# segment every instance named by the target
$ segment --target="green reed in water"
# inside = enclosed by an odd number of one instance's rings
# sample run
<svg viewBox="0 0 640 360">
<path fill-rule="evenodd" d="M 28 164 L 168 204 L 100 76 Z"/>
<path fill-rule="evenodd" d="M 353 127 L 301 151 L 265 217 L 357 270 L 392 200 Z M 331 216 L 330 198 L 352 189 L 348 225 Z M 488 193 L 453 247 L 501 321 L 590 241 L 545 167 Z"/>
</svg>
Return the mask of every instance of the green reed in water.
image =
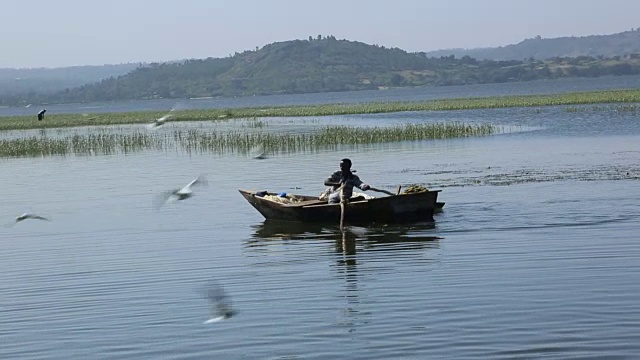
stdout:
<svg viewBox="0 0 640 360">
<path fill-rule="evenodd" d="M 258 107 L 225 109 L 182 110 L 173 112 L 170 121 L 224 121 L 236 118 L 285 117 L 297 117 L 381 113 L 411 111 L 435 111 L 520 107 L 535 107 L 561 105 L 599 104 L 616 103 L 640 103 L 640 89 L 630 89 L 628 90 L 615 90 L 542 95 L 533 95 L 434 100 L 410 102 L 379 102 L 348 104 L 335 104 L 292 106 Z M 0 117 L 0 130 L 8 130 L 86 126 L 97 126 L 127 124 L 148 123 L 163 116 L 167 112 L 150 111 L 148 112 L 132 112 L 85 114 L 47 114 L 44 121 L 37 121 L 35 116 L 14 116 Z"/>
<path fill-rule="evenodd" d="M 564 109 L 565 112 L 572 113 L 593 111 L 614 112 L 636 112 L 640 106 L 633 104 L 629 105 L 594 105 L 589 107 L 585 106 L 577 107 L 579 106 L 569 106 Z"/>
<path fill-rule="evenodd" d="M 233 153 L 247 153 L 257 146 L 269 151 L 289 153 L 307 151 L 341 145 L 383 143 L 399 141 L 435 139 L 492 135 L 500 130 L 494 125 L 476 125 L 460 123 L 444 123 L 442 124 L 413 124 L 384 127 L 363 128 L 342 126 L 334 126 L 324 127 L 312 133 L 282 133 L 248 132 L 232 130 L 226 132 L 204 131 L 196 129 L 184 130 L 176 130 L 171 133 L 155 133 L 135 131 L 131 132 L 112 133 L 104 129 L 96 133 L 82 135 L 78 134 L 51 138 L 45 135 L 14 139 L 0 139 L 0 157 L 37 157 L 41 156 L 90 155 L 128 153 L 151 150 L 162 151 L 175 150 L 188 152 Z"/>
</svg>

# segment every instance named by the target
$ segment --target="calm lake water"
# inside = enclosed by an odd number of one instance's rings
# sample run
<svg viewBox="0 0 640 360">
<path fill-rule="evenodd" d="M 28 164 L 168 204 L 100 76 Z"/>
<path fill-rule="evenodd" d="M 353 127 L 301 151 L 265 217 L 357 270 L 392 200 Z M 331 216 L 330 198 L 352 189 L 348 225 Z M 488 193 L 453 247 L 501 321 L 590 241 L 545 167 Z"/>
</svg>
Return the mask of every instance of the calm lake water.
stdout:
<svg viewBox="0 0 640 360">
<path fill-rule="evenodd" d="M 564 107 L 387 114 L 330 118 L 326 121 L 381 124 L 456 121 L 502 125 L 511 131 L 488 137 L 373 145 L 274 155 L 260 162 L 243 155 L 168 151 L 106 156 L 0 159 L 0 181 L 4 188 L 0 217 L 3 226 L 25 210 L 52 218 L 51 222 L 28 220 L 0 230 L 0 359 L 236 359 L 635 358 L 640 351 L 640 114 L 615 107 L 584 106 L 573 112 Z M 376 187 L 393 191 L 397 185 L 422 184 L 441 191 L 439 200 L 447 203 L 432 225 L 354 227 L 340 233 L 338 224 L 308 226 L 267 222 L 238 194 L 237 188 L 316 194 L 323 190 L 322 182 L 345 156 L 350 157 L 361 178 Z M 210 315 L 204 292 L 213 280 L 224 287 L 238 313 L 233 318 L 204 326 Z M 203 172 L 210 186 L 194 188 L 194 197 L 154 210 L 153 199 L 164 191 L 183 186 Z M 291 120 L 273 119 L 268 129 L 284 131 Z M 315 124 L 294 118 L 296 129 Z M 342 97 L 362 97 L 362 93 L 345 93 Z M 592 78 L 592 87 L 605 86 Z"/>
</svg>

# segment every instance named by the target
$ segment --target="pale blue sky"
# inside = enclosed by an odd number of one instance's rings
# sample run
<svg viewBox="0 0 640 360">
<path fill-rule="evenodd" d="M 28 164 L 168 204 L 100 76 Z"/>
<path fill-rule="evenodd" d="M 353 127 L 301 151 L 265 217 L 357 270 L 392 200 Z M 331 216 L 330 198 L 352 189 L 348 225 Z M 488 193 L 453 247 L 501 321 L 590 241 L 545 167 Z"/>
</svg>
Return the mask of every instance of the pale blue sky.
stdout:
<svg viewBox="0 0 640 360">
<path fill-rule="evenodd" d="M 617 33 L 640 27 L 640 0 L 420 0 L 329 0 L 315 1 L 293 0 L 108 0 L 3 0 L 0 9 L 0 67 L 48 67 L 162 61 L 190 58 L 223 57 L 274 42 L 328 35 L 343 39 L 400 48 L 411 52 L 455 48 L 491 47 L 508 45 L 539 35 L 545 38 Z"/>
</svg>

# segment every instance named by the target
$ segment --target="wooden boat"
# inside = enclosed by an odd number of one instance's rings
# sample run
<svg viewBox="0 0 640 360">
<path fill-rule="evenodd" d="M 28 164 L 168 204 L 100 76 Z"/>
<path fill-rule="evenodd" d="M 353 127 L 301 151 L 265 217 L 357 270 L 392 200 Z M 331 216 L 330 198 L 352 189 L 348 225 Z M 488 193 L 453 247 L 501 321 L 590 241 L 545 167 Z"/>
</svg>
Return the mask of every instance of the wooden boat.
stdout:
<svg viewBox="0 0 640 360">
<path fill-rule="evenodd" d="M 429 191 L 365 199 L 353 200 L 345 204 L 344 214 L 345 224 L 356 224 L 379 223 L 385 224 L 410 222 L 434 221 L 433 214 L 443 207 L 445 203 L 437 203 L 438 193 L 442 190 Z M 329 223 L 339 224 L 341 214 L 340 204 L 330 204 L 325 200 L 319 200 L 317 196 L 295 195 L 289 194 L 284 198 L 278 199 L 279 194 L 262 191 L 258 192 L 240 189 L 239 191 L 246 200 L 267 219 L 293 221 Z"/>
</svg>

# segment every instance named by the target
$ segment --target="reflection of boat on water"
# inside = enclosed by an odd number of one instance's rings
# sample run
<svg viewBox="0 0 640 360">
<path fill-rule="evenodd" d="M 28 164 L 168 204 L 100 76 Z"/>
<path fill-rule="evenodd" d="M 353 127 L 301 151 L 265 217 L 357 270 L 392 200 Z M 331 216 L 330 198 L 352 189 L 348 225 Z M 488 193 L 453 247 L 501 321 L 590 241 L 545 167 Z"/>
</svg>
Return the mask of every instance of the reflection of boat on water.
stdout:
<svg viewBox="0 0 640 360">
<path fill-rule="evenodd" d="M 383 249 L 380 245 L 396 243 L 401 245 L 394 247 L 398 249 L 437 247 L 438 240 L 441 238 L 428 233 L 436 227 L 430 222 L 411 224 L 411 226 L 389 225 L 381 225 L 365 227 L 349 226 L 342 232 L 337 225 L 333 225 L 272 220 L 266 220 L 254 227 L 255 231 L 252 239 L 247 242 L 248 247 L 266 246 L 278 243 L 283 240 L 334 240 L 338 244 L 342 244 L 344 237 L 354 240 L 364 249 Z"/>
<path fill-rule="evenodd" d="M 380 268 L 379 263 L 397 265 L 401 268 L 406 261 L 417 261 L 420 267 L 436 258 L 440 238 L 432 235 L 435 227 L 433 222 L 399 225 L 374 225 L 366 227 L 352 226 L 341 227 L 337 224 L 325 224 L 270 220 L 266 220 L 252 226 L 253 234 L 244 244 L 246 251 L 262 255 L 260 259 L 270 259 L 288 267 L 288 261 L 282 262 L 283 256 L 291 261 L 297 262 L 301 253 L 306 253 L 308 249 L 314 249 L 308 254 L 315 259 L 334 260 L 330 267 L 338 279 L 344 279 L 343 285 L 336 289 L 336 298 L 342 299 L 339 307 L 342 315 L 337 318 L 338 325 L 350 333 L 369 323 L 374 316 L 367 307 L 361 307 L 361 297 L 366 299 L 371 289 L 367 285 L 371 279 L 378 279 L 378 271 L 389 272 L 387 265 Z"/>
<path fill-rule="evenodd" d="M 436 202 L 440 190 L 435 190 L 373 198 L 365 198 L 348 202 L 344 207 L 345 223 L 350 224 L 369 224 L 373 223 L 384 224 L 407 223 L 425 221 L 434 221 L 433 214 L 445 204 Z M 315 196 L 270 193 L 265 191 L 258 192 L 243 190 L 238 190 L 244 198 L 267 219 L 307 222 L 330 223 L 337 223 L 341 216 L 341 204 L 328 203 Z"/>
<path fill-rule="evenodd" d="M 254 226 L 255 231 L 254 238 L 267 240 L 272 239 L 298 239 L 313 238 L 317 239 L 322 238 L 334 238 L 336 235 L 336 229 L 332 229 L 326 228 L 326 225 L 315 223 L 311 223 L 293 222 L 273 220 L 266 220 L 261 223 Z"/>
</svg>

